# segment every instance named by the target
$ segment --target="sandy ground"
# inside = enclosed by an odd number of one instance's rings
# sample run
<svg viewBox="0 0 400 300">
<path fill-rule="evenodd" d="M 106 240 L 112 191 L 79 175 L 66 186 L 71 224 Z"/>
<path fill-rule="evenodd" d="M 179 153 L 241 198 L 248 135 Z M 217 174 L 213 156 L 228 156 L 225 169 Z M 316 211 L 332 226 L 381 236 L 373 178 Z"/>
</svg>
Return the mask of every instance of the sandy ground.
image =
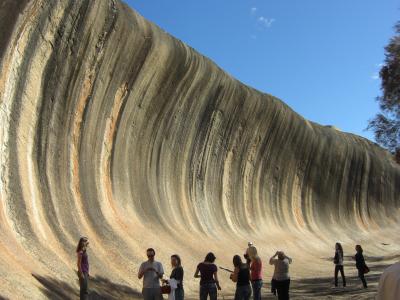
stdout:
<svg viewBox="0 0 400 300">
<path fill-rule="evenodd" d="M 291 299 L 374 299 L 377 292 L 379 278 L 385 268 L 392 264 L 394 259 L 399 259 L 393 257 L 389 259 L 375 259 L 371 258 L 369 264 L 371 271 L 366 277 L 369 287 L 364 290 L 358 277 L 354 276 L 354 269 L 353 265 L 349 260 L 345 264 L 345 271 L 350 274 L 347 278 L 347 288 L 340 287 L 341 282 L 339 279 L 339 287 L 335 288 L 333 282 L 333 278 L 323 277 L 319 278 L 293 279 L 292 282 L 290 292 Z M 142 299 L 139 291 L 128 286 L 116 284 L 107 278 L 95 277 L 90 280 L 90 299 Z M 78 290 L 66 283 L 44 277 L 34 276 L 42 285 L 42 290 L 46 296 L 51 299 L 79 299 Z M 263 290 L 262 299 L 278 299 L 274 296 L 269 292 L 270 286 L 267 281 Z M 222 291 L 219 295 L 218 299 L 233 299 L 233 291 Z M 199 299 L 194 295 L 187 295 L 185 299 Z"/>
</svg>

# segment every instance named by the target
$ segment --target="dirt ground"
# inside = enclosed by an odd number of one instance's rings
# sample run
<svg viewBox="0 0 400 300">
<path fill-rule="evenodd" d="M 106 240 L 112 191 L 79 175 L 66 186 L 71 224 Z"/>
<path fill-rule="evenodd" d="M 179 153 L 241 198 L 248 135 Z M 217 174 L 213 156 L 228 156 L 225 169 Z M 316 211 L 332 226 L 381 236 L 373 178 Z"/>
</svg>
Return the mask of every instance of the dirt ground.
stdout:
<svg viewBox="0 0 400 300">
<path fill-rule="evenodd" d="M 345 271 L 350 275 L 346 276 L 347 284 L 346 288 L 341 287 L 341 280 L 339 277 L 339 288 L 334 288 L 333 278 L 324 277 L 316 278 L 298 279 L 294 278 L 291 283 L 290 292 L 291 299 L 375 299 L 380 276 L 385 268 L 392 264 L 399 257 L 383 258 L 375 258 L 368 258 L 371 271 L 366 277 L 368 284 L 368 288 L 364 289 L 358 277 L 354 275 L 354 265 L 351 261 L 347 260 L 345 264 Z M 139 291 L 127 286 L 116 284 L 108 279 L 99 277 L 95 277 L 90 279 L 90 299 L 141 299 L 141 295 Z M 50 299 L 79 299 L 79 292 L 76 288 L 65 283 L 34 275 L 41 285 L 43 293 Z M 262 292 L 262 299 L 278 299 L 270 293 L 270 283 L 266 282 Z M 233 292 L 222 291 L 219 295 L 218 299 L 228 300 L 233 299 Z M 199 299 L 194 295 L 187 295 L 185 299 Z"/>
</svg>

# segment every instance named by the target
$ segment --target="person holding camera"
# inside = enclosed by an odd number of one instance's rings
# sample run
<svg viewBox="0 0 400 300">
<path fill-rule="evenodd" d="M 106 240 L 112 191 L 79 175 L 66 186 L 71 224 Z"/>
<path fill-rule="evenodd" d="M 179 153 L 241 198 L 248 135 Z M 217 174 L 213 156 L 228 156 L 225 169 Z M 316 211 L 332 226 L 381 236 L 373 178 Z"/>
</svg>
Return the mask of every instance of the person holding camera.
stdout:
<svg viewBox="0 0 400 300">
<path fill-rule="evenodd" d="M 289 266 L 292 262 L 291 258 L 285 255 L 284 251 L 277 251 L 274 256 L 271 257 L 269 263 L 275 267 L 274 270 L 273 279 L 275 280 L 276 290 L 278 294 L 278 300 L 289 300 L 289 289 L 290 285 Z"/>
<path fill-rule="evenodd" d="M 246 250 L 245 254 L 243 256 L 246 260 L 246 261 L 247 264 L 250 268 L 251 260 L 249 256 L 248 251 L 250 247 L 254 246 L 252 242 L 248 242 L 248 248 Z"/>
</svg>

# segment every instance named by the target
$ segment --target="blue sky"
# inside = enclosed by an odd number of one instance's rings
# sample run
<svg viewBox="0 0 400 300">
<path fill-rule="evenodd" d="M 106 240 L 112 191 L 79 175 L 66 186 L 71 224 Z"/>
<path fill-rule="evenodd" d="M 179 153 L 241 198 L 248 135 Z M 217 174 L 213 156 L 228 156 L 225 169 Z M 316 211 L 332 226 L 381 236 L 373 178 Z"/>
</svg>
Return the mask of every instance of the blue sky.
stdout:
<svg viewBox="0 0 400 300">
<path fill-rule="evenodd" d="M 377 76 L 380 66 L 384 58 L 384 47 L 394 33 L 393 27 L 396 21 L 400 19 L 400 0 L 127 0 L 128 4 L 146 18 L 208 57 L 237 79 L 261 91 L 277 96 L 306 118 L 324 125 L 334 125 L 342 130 L 373 139 L 372 133 L 365 131 L 368 120 L 379 110 L 374 98 L 380 94 L 380 81 Z"/>
</svg>

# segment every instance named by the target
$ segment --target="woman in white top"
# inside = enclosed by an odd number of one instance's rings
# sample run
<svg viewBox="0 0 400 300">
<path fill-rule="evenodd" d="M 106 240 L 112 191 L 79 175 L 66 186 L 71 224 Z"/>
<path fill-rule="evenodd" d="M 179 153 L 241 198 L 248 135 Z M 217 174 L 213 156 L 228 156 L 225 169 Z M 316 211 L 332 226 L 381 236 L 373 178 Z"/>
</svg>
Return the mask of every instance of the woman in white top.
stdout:
<svg viewBox="0 0 400 300">
<path fill-rule="evenodd" d="M 271 257 L 269 263 L 275 266 L 274 271 L 273 278 L 278 296 L 278 300 L 288 300 L 289 298 L 290 277 L 289 274 L 289 266 L 292 262 L 292 259 L 284 254 L 285 253 L 281 251 L 277 251 L 274 256 Z"/>
<path fill-rule="evenodd" d="M 338 272 L 340 271 L 342 279 L 343 287 L 346 287 L 346 281 L 344 271 L 343 263 L 343 259 L 344 255 L 343 254 L 343 250 L 342 246 L 338 241 L 335 246 L 335 254 L 334 258 L 335 270 L 334 274 L 335 282 L 335 287 L 339 286 L 338 285 Z"/>
</svg>

